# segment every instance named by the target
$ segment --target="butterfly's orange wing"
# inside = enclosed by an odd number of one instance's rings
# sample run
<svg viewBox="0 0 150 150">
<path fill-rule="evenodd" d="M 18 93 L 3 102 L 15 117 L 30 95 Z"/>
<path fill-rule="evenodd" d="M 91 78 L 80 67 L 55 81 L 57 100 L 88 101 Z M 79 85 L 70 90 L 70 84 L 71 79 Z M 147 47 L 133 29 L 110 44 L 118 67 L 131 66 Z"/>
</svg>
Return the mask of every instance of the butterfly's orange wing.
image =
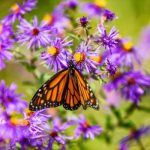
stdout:
<svg viewBox="0 0 150 150">
<path fill-rule="evenodd" d="M 69 77 L 67 83 L 65 95 L 64 100 L 63 107 L 66 109 L 70 110 L 74 110 L 78 109 L 79 106 L 80 108 L 81 103 L 80 94 L 77 81 L 76 77 L 73 75 L 69 74 Z"/>
<path fill-rule="evenodd" d="M 92 90 L 88 84 L 83 78 L 79 71 L 76 69 L 75 70 L 75 75 L 77 80 L 78 88 L 79 90 L 81 103 L 84 109 L 88 108 L 86 107 L 88 106 L 98 110 L 99 109 L 99 105 L 98 101 L 95 96 L 93 92 L 92 91 Z"/>
<path fill-rule="evenodd" d="M 46 108 L 52 107 L 56 107 L 62 104 L 63 102 L 63 97 L 65 90 L 66 83 L 68 79 L 68 71 L 69 70 L 65 69 L 56 74 L 49 80 L 43 84 L 35 94 L 32 99 L 29 105 L 29 109 L 33 111 L 34 111 Z"/>
<path fill-rule="evenodd" d="M 87 107 L 87 106 L 91 107 L 95 109 L 98 109 L 99 107 L 98 101 L 96 99 L 91 89 L 88 84 L 83 78 L 82 76 L 77 69 L 73 68 L 67 68 L 69 69 L 65 69 L 59 72 L 55 75 L 49 80 L 43 84 L 35 94 L 31 101 L 29 105 L 29 109 L 33 111 L 51 107 L 55 107 L 59 106 L 63 104 L 63 107 L 68 110 L 76 110 L 81 104 L 85 110 Z"/>
</svg>

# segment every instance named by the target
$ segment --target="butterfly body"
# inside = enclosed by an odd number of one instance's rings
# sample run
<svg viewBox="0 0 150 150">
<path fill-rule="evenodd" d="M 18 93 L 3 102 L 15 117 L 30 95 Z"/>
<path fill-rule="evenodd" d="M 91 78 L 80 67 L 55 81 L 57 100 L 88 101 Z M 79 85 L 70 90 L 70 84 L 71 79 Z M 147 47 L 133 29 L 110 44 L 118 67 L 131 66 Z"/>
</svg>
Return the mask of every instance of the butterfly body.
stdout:
<svg viewBox="0 0 150 150">
<path fill-rule="evenodd" d="M 88 105 L 90 107 L 91 107 L 95 109 L 99 109 L 99 105 L 91 89 L 88 84 L 83 78 L 79 71 L 78 70 L 74 65 L 73 62 L 70 62 L 68 68 L 64 69 L 57 73 L 49 80 L 44 83 L 35 94 L 32 99 L 29 105 L 29 109 L 33 111 L 42 110 L 40 109 L 55 107 L 62 105 L 67 110 L 75 110 L 79 108 L 82 104 L 83 109 L 86 109 Z"/>
</svg>

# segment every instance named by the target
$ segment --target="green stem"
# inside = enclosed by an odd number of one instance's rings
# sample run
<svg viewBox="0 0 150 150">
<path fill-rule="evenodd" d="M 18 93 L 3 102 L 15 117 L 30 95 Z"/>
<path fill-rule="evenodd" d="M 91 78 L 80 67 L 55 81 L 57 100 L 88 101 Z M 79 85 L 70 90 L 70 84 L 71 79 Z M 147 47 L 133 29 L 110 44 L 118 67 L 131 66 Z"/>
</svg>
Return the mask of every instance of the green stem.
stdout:
<svg viewBox="0 0 150 150">
<path fill-rule="evenodd" d="M 34 58 L 34 52 L 31 48 L 30 53 L 31 57 L 30 58 L 30 65 L 36 68 L 36 64 L 34 63 L 36 62 Z M 32 74 L 37 81 L 38 79 L 38 77 L 35 72 L 37 70 L 35 69 L 36 70 L 32 71 Z"/>
<path fill-rule="evenodd" d="M 123 121 L 122 117 L 120 113 L 115 107 L 112 106 L 110 107 L 113 113 L 117 119 L 118 123 L 118 125 L 122 123 Z"/>
<path fill-rule="evenodd" d="M 137 141 L 137 142 L 139 146 L 140 150 L 146 150 L 143 144 L 140 139 Z"/>
<path fill-rule="evenodd" d="M 87 28 L 85 28 L 86 38 L 87 36 L 86 42 L 86 46 L 88 44 L 89 38 L 89 33 Z"/>
<path fill-rule="evenodd" d="M 150 113 L 150 108 L 148 107 L 142 106 L 138 106 L 137 109 L 143 111 Z"/>
<path fill-rule="evenodd" d="M 136 105 L 132 103 L 128 108 L 127 107 L 126 113 L 124 117 L 124 119 L 125 119 L 129 118 L 132 113 L 133 115 L 133 112 L 137 109 L 137 105 Z"/>
</svg>

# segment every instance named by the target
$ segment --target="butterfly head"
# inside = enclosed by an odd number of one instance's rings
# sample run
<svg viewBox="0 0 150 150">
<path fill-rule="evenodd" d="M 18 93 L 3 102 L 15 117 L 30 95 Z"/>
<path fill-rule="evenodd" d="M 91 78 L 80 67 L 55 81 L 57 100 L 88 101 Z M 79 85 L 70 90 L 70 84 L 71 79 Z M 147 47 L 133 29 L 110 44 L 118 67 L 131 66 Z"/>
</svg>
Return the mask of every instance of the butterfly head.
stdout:
<svg viewBox="0 0 150 150">
<path fill-rule="evenodd" d="M 69 68 L 71 69 L 75 68 L 74 62 L 71 60 L 69 60 L 68 65 Z"/>
</svg>

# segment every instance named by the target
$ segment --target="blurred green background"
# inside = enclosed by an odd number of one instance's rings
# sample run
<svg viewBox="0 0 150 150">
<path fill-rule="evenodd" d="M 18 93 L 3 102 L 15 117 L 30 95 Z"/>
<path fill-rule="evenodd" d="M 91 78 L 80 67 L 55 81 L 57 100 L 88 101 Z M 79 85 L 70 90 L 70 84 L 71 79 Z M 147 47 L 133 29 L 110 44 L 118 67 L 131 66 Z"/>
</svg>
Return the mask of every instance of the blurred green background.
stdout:
<svg viewBox="0 0 150 150">
<path fill-rule="evenodd" d="M 138 40 L 141 30 L 150 23 L 150 0 L 108 0 L 107 4 L 107 8 L 115 12 L 118 17 L 118 19 L 111 23 L 113 25 L 117 27 L 123 37 L 131 37 L 133 42 L 136 44 Z M 25 99 L 30 100 L 31 96 L 31 89 L 26 89 L 29 87 L 22 85 L 22 81 L 29 79 L 33 79 L 32 75 L 31 75 L 20 65 L 16 62 L 15 64 L 13 61 L 11 63 L 7 64 L 7 68 L 0 72 L 0 79 L 5 79 L 8 85 L 13 82 L 15 82 L 19 85 L 18 91 L 24 93 L 25 93 Z M 117 128 L 114 133 L 110 133 L 112 137 L 112 143 L 109 144 L 99 137 L 93 141 L 91 140 L 83 142 L 85 143 L 80 143 L 82 149 L 89 150 L 91 149 L 96 150 L 118 150 L 118 142 L 123 136 L 128 134 L 127 130 Z M 60 0 L 39 0 L 37 8 L 30 13 L 25 16 L 30 20 L 36 14 L 41 20 L 45 14 L 51 12 L 52 12 L 53 8 L 57 5 Z M 106 111 L 105 104 L 102 99 L 101 108 L 99 112 L 89 109 L 83 112 L 81 109 L 80 113 L 84 113 L 90 120 L 94 122 L 98 122 L 101 126 L 105 126 L 105 118 L 107 114 L 103 112 Z M 141 111 L 135 111 L 133 115 L 129 119 L 134 121 L 138 126 L 150 124 L 150 118 L 148 113 Z M 1 20 L 6 14 L 7 16 L 9 8 L 16 2 L 21 2 L 21 0 L 0 0 L 0 18 Z M 141 105 L 145 106 L 149 106 L 149 96 L 143 98 Z M 150 138 L 144 138 L 143 141 L 147 148 L 146 150 L 150 149 Z M 73 143 L 69 149 L 73 149 L 78 150 L 79 148 Z M 130 150 L 138 150 L 138 148 L 134 143 Z M 127 105 L 123 103 L 123 106 L 119 109 L 121 110 Z M 91 83 L 92 88 L 96 90 L 97 88 Z M 96 91 L 96 95 L 100 95 L 100 91 Z M 75 112 L 71 112 L 72 114 Z M 109 115 L 109 110 L 108 113 Z M 114 120 L 115 122 L 115 117 Z"/>
</svg>

